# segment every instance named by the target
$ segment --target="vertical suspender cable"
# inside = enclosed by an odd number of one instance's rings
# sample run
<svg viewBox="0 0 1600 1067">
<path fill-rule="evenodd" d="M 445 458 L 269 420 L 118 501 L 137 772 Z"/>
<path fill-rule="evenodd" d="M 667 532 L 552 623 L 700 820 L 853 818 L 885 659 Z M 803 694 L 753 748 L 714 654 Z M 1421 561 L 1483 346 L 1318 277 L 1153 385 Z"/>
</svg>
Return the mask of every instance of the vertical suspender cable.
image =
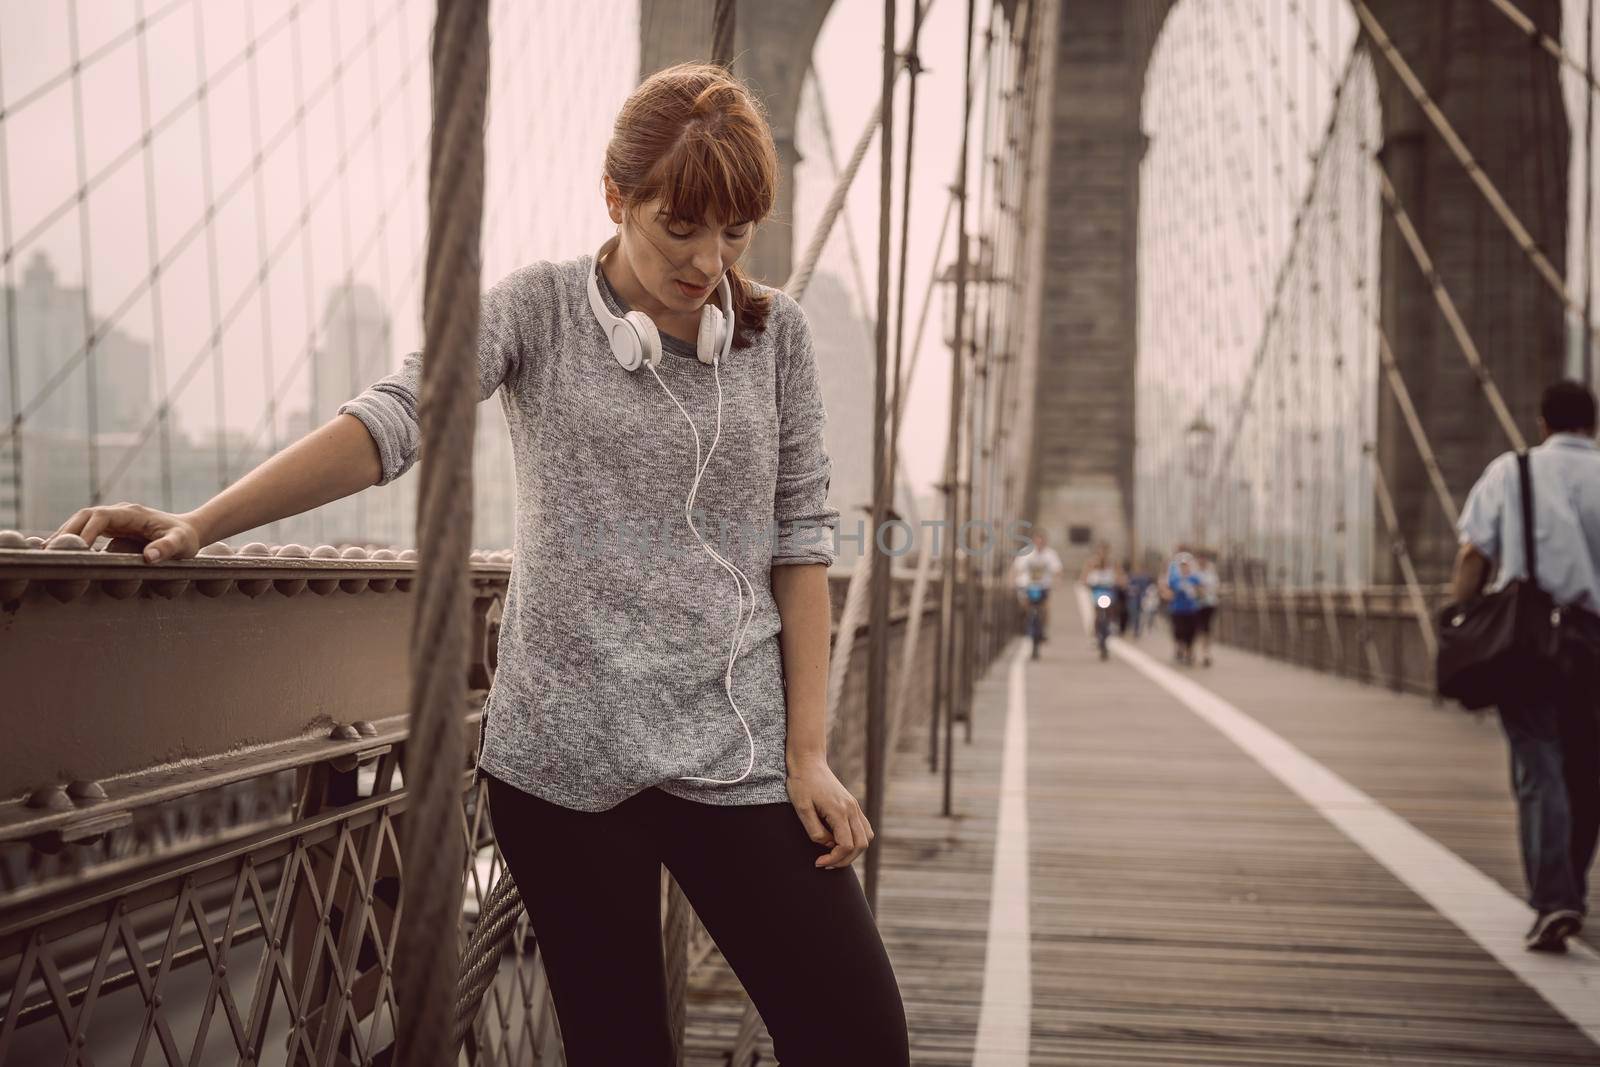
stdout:
<svg viewBox="0 0 1600 1067">
<path fill-rule="evenodd" d="M 82 79 L 80 57 L 78 6 L 74 0 L 67 8 L 69 55 L 71 62 L 71 100 L 75 146 L 76 184 L 78 191 L 78 221 L 82 270 L 81 301 L 85 376 L 86 430 L 85 439 L 90 506 L 101 504 L 103 488 L 99 472 L 98 437 L 98 394 L 95 356 L 98 348 L 91 301 L 93 255 L 91 248 L 92 230 L 87 193 L 89 180 L 86 153 Z"/>
<path fill-rule="evenodd" d="M 957 266 L 947 447 L 944 477 L 946 540 L 941 571 L 941 632 L 946 683 L 942 694 L 945 750 L 942 815 L 952 815 L 953 712 L 956 704 L 953 665 L 957 644 L 954 630 L 956 551 L 957 466 L 960 449 L 962 395 L 964 382 L 961 352 L 964 342 L 967 262 L 966 213 L 970 110 L 973 89 L 972 58 L 976 0 L 968 0 L 964 69 L 965 82 L 961 124 L 961 159 L 956 182 L 957 210 Z"/>
<path fill-rule="evenodd" d="M 157 215 L 157 190 L 151 137 L 143 135 L 152 128 L 150 97 L 148 29 L 137 32 L 136 49 L 139 77 L 141 152 L 146 193 L 146 242 L 150 300 L 152 369 L 162 397 L 157 416 L 159 440 L 160 499 L 164 510 L 174 510 L 171 455 L 171 434 L 166 365 L 166 334 L 161 283 L 156 268 L 160 260 Z M 258 126 L 256 57 L 253 52 L 248 60 L 251 90 L 253 155 L 260 156 Z M 246 13 L 246 33 L 251 40 L 257 39 L 248 7 Z M 136 19 L 142 24 L 146 16 L 142 0 L 134 6 Z M 270 322 L 270 311 L 264 297 L 262 322 Z M 271 347 L 269 343 L 262 348 L 265 362 L 270 366 Z M 258 245 L 263 262 L 267 256 L 267 245 L 264 239 Z M 260 169 L 256 168 L 252 177 L 259 181 Z M 278 540 L 276 522 L 273 537 Z"/>
<path fill-rule="evenodd" d="M 737 0 L 715 0 L 712 25 L 712 62 L 730 69 L 733 61 Z"/>
<path fill-rule="evenodd" d="M 878 321 L 874 324 L 878 355 L 875 396 L 874 553 L 883 552 L 872 575 L 874 637 L 870 644 L 869 678 L 872 685 L 869 712 L 866 818 L 879 833 L 882 829 L 888 728 L 887 679 L 887 634 L 876 632 L 880 622 L 887 629 L 892 559 L 877 542 L 895 493 L 895 470 L 904 385 L 902 376 L 907 269 L 917 76 L 921 72 L 918 51 L 924 6 L 914 2 L 912 30 L 906 56 L 909 79 L 903 174 L 899 276 L 896 297 L 892 379 L 888 378 L 887 340 L 889 235 L 891 218 L 892 142 L 889 136 L 896 69 L 892 22 L 886 23 L 884 39 L 883 105 L 885 136 L 880 143 L 882 154 Z M 875 912 L 881 865 L 881 849 L 867 850 L 864 893 Z M 902 692 L 910 682 L 909 677 L 903 674 L 898 683 Z M 908 620 L 907 635 L 917 632 Z M 890 380 L 895 385 L 892 396 L 887 389 Z"/>
<path fill-rule="evenodd" d="M 484 127 L 489 61 L 488 0 L 439 0 L 432 44 L 432 126 L 430 146 L 428 247 L 424 292 L 425 345 L 420 410 L 428 462 L 422 466 L 417 527 L 420 560 L 417 605 L 412 635 L 413 680 L 404 771 L 409 798 L 402 838 L 402 923 L 396 948 L 399 1062 L 407 1067 L 433 1067 L 453 1061 L 451 1007 L 458 966 L 455 931 L 460 923 L 465 847 L 461 815 L 465 751 L 461 687 L 469 620 L 468 588 L 476 386 L 475 374 L 480 296 L 480 247 L 484 184 Z"/>
<path fill-rule="evenodd" d="M 19 530 L 27 530 L 24 515 L 23 447 L 21 429 L 20 373 L 18 359 L 19 343 L 16 312 L 17 292 L 13 243 L 12 204 L 8 143 L 9 123 L 0 120 L 0 247 L 4 252 L 4 262 L 0 269 L 0 309 L 5 317 L 3 341 L 7 357 L 6 379 L 8 404 L 5 429 L 10 436 L 9 442 L 0 441 L 0 447 L 10 447 L 12 472 L 10 491 L 14 504 L 10 524 Z M 2 77 L 0 77 L 0 114 L 6 106 Z M 144 70 L 141 65 L 141 86 L 148 84 L 143 77 Z M 139 38 L 142 50 L 143 34 Z M 164 499 L 164 507 L 170 506 Z"/>
<path fill-rule="evenodd" d="M 873 502 L 868 551 L 873 554 L 868 660 L 868 715 L 866 743 L 868 819 L 877 824 L 871 812 L 881 808 L 885 759 L 882 751 L 886 722 L 887 671 L 886 639 L 891 558 L 884 550 L 881 538 L 893 489 L 893 469 L 888 463 L 887 418 L 892 208 L 894 88 L 897 64 L 894 35 L 896 0 L 885 0 L 882 52 L 881 91 L 880 185 L 874 407 Z M 869 858 L 864 889 L 870 907 L 875 911 L 878 865 Z"/>
<path fill-rule="evenodd" d="M 957 489 L 958 513 L 954 533 L 958 549 L 963 545 L 959 533 L 972 520 L 978 449 L 976 417 L 979 373 L 977 338 L 982 291 L 971 288 L 982 265 L 974 263 L 969 249 L 965 281 L 971 306 L 966 309 L 967 321 L 966 341 L 957 357 L 965 361 L 968 395 L 963 398 L 964 429 L 958 466 Z M 963 716 L 965 740 L 970 743 L 973 737 L 973 718 L 975 619 L 974 608 L 977 586 L 971 552 L 962 552 L 957 558 L 958 584 L 961 591 L 961 621 L 956 630 L 960 643 L 956 664 L 957 691 Z M 994 20 L 999 6 L 991 1 L 984 41 L 984 102 L 977 159 L 977 197 L 974 228 L 983 235 L 990 111 L 987 101 L 993 81 L 994 55 Z M 960 234 L 964 246 L 968 240 L 965 226 Z"/>
<path fill-rule="evenodd" d="M 225 429 L 226 392 L 221 340 L 223 332 L 216 223 L 217 206 L 215 200 L 211 138 L 210 93 L 197 95 L 196 106 L 198 123 L 201 182 L 204 204 L 203 221 L 208 272 L 208 304 L 210 329 L 207 344 L 212 363 L 214 417 L 216 421 L 215 448 L 217 486 L 219 493 L 230 484 Z M 206 35 L 202 5 L 196 4 L 193 11 L 196 68 L 203 76 L 208 69 L 204 47 Z M 337 135 L 340 145 L 348 144 L 341 126 Z M 358 496 L 357 507 L 364 507 L 365 498 Z M 348 219 L 349 211 L 341 211 L 343 221 Z M 336 40 L 333 54 L 341 54 Z M 346 183 L 340 182 L 341 195 Z"/>
</svg>

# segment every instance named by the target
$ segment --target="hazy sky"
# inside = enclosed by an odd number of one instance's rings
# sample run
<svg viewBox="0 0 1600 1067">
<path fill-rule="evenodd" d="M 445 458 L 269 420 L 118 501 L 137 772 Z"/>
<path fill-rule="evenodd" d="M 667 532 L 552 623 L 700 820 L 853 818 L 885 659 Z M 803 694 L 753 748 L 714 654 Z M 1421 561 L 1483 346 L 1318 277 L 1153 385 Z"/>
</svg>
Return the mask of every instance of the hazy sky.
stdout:
<svg viewBox="0 0 1600 1067">
<path fill-rule="evenodd" d="M 289 0 L 81 0 L 76 3 L 0 0 L 0 102 L 5 110 L 5 243 L 21 245 L 5 279 L 14 282 L 35 252 L 46 253 L 67 285 L 88 279 L 94 315 L 151 342 L 158 365 L 157 395 L 170 395 L 186 432 L 202 433 L 219 423 L 265 438 L 266 397 L 277 397 L 281 418 L 306 402 L 306 355 L 329 290 L 348 276 L 377 290 L 393 312 L 397 355 L 418 343 L 428 112 L 427 40 L 431 0 L 302 0 L 297 18 Z M 591 249 L 609 230 L 597 188 L 599 162 L 613 115 L 637 74 L 637 9 L 633 0 L 493 0 L 494 48 L 484 273 L 487 284 L 531 259 L 569 257 Z M 908 320 L 915 323 L 958 147 L 964 1 L 935 0 L 924 32 L 917 127 Z M 835 0 L 814 54 L 840 155 L 847 154 L 878 94 L 882 7 L 876 0 Z M 924 487 L 942 467 L 949 369 L 935 307 L 908 407 L 904 452 L 913 482 Z M 803 243 L 832 184 L 808 97 L 802 113 L 794 230 Z M 872 152 L 852 193 L 850 209 L 870 286 L 875 282 L 878 163 Z M 1180 96 L 1192 69 L 1157 62 L 1150 100 Z M 835 235 L 823 264 L 855 288 L 842 237 Z M 1219 0 L 1189 0 L 1172 22 L 1180 29 L 1201 3 L 1214 7 Z M 82 79 L 65 77 L 74 56 L 73 10 Z M 1231 0 L 1223 6 L 1250 12 L 1273 0 Z M 902 42 L 910 25 L 910 0 L 902 0 L 899 21 Z M 141 9 L 151 25 L 142 37 L 130 31 Z M 86 200 L 74 201 L 82 173 L 92 181 Z M 74 113 L 84 116 L 80 161 Z M 156 128 L 147 148 L 139 140 L 147 125 Z M 1302 5 L 1331 12 L 1331 0 Z M 203 206 L 218 204 L 208 226 Z"/>
<path fill-rule="evenodd" d="M 296 18 L 289 0 L 146 0 L 147 34 L 131 33 L 140 6 L 131 0 L 78 3 L 76 56 L 88 58 L 77 95 L 67 72 L 73 59 L 72 5 L 8 0 L 0 8 L 0 92 L 4 93 L 10 243 L 23 244 L 10 268 L 13 282 L 37 252 L 49 257 L 64 285 L 88 280 L 94 314 L 155 347 L 158 395 L 170 395 L 186 432 L 204 433 L 220 421 L 265 440 L 265 396 L 279 397 L 281 416 L 305 404 L 307 351 L 329 289 L 349 276 L 376 289 L 394 314 L 397 355 L 418 343 L 428 101 L 426 49 L 433 5 L 425 0 L 304 0 Z M 599 162 L 615 111 L 637 77 L 636 4 L 610 0 L 579 5 L 500 0 L 493 7 L 494 56 L 484 274 L 486 284 L 534 258 L 565 258 L 591 249 L 610 229 L 598 191 Z M 950 132 L 960 93 L 961 0 L 936 2 L 925 39 L 912 250 L 913 314 L 921 297 L 957 148 Z M 876 97 L 881 8 L 870 0 L 838 0 L 816 54 L 840 155 L 847 154 Z M 916 482 L 935 478 L 942 459 L 945 363 L 935 317 L 909 417 L 908 462 Z M 795 232 L 807 235 L 832 184 L 809 104 L 802 125 Z M 875 277 L 877 152 L 863 168 L 850 205 L 870 284 Z M 853 279 L 842 238 L 830 245 L 823 267 Z M 82 206 L 72 201 L 82 171 L 92 187 Z M 81 165 L 74 113 L 84 116 Z M 147 150 L 139 142 L 146 126 L 156 128 Z M 218 205 L 208 228 L 203 208 L 208 201 Z"/>
</svg>

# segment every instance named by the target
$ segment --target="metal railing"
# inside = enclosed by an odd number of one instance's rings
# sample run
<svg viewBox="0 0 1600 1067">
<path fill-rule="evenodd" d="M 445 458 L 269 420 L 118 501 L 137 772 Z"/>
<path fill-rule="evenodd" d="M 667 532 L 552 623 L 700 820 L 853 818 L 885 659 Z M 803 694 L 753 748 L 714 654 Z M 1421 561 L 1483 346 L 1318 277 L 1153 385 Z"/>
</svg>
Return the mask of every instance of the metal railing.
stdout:
<svg viewBox="0 0 1600 1067">
<path fill-rule="evenodd" d="M 1238 585 L 1223 588 L 1215 631 L 1219 641 L 1306 667 L 1422 695 L 1435 694 L 1433 658 L 1418 621 L 1411 592 L 1404 586 L 1377 586 L 1362 588 L 1271 588 Z M 1450 597 L 1447 585 L 1422 586 L 1422 594 L 1431 618 L 1436 617 Z"/>
<path fill-rule="evenodd" d="M 391 1054 L 397 1005 L 392 970 L 403 867 L 398 845 L 406 814 L 404 697 L 381 680 L 406 677 L 414 560 L 339 558 L 335 551 L 201 558 L 151 569 L 132 553 L 0 549 L 0 601 L 9 627 L 0 651 L 5 704 L 18 713 L 0 771 L 0 1062 L 378 1064 Z M 559 1062 L 559 1038 L 532 931 L 524 917 L 467 1039 L 467 1060 L 481 1065 Z M 477 639 L 463 684 L 462 727 L 474 735 L 490 682 L 509 559 L 480 555 L 472 568 Z M 467 843 L 463 942 L 503 865 L 490 828 L 485 794 L 470 768 L 463 768 L 461 829 Z M 866 657 L 854 656 L 831 737 L 835 772 L 858 796 L 866 777 Z M 933 702 L 934 671 L 918 669 L 910 675 L 903 722 L 892 725 L 901 747 L 919 747 Z M 894 664 L 908 632 L 910 580 L 896 576 L 888 636 Z M 928 664 L 938 648 L 937 597 L 927 599 L 916 662 Z M 696 921 L 684 948 L 690 973 L 712 958 L 712 941 Z M 843 603 L 843 578 L 834 578 L 833 605 Z M 317 658 L 333 632 L 332 660 Z M 722 996 L 706 981 L 695 997 Z"/>
</svg>

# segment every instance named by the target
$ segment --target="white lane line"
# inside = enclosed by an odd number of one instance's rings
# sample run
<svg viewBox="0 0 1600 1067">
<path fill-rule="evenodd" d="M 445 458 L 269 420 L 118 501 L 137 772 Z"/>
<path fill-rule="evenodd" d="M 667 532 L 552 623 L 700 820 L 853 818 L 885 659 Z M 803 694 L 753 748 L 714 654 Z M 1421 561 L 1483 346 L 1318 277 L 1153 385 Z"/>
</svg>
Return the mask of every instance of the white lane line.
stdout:
<svg viewBox="0 0 1600 1067">
<path fill-rule="evenodd" d="M 1027 724 L 1023 670 L 1029 645 L 1020 642 L 1010 664 L 996 841 L 990 896 L 990 909 L 982 996 L 973 1067 L 1028 1067 L 1031 1021 L 1031 947 L 1027 794 Z"/>
<path fill-rule="evenodd" d="M 1112 641 L 1113 652 L 1156 683 L 1241 748 L 1434 908 L 1596 1042 L 1600 1042 L 1600 954 L 1581 942 L 1571 941 L 1566 957 L 1525 951 L 1521 935 L 1533 916 L 1526 905 L 1480 871 L 1221 697 L 1123 642 Z"/>
</svg>

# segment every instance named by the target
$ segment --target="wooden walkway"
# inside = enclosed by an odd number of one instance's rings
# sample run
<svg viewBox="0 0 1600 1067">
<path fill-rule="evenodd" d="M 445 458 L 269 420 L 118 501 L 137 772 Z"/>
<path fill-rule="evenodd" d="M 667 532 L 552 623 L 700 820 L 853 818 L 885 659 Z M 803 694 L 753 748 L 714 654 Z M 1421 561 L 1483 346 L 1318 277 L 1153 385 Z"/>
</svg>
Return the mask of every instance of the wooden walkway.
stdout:
<svg viewBox="0 0 1600 1067">
<path fill-rule="evenodd" d="M 1064 610 L 1041 661 L 1022 663 L 1026 716 L 1027 948 L 1025 963 L 1031 991 L 1023 1018 L 1027 1055 L 975 1048 L 983 1001 L 1010 667 L 1007 657 L 981 683 L 971 744 L 957 740 L 954 817 L 939 816 L 941 787 L 916 739 L 895 755 L 890 802 L 877 844 L 885 859 L 878 918 L 906 1000 L 915 1064 L 1428 1064 L 1600 1064 L 1600 1046 L 1584 1031 L 1225 735 L 1122 658 L 1098 662 Z M 1413 699 L 1220 648 L 1214 668 L 1186 673 L 1515 895 L 1523 896 L 1504 746 L 1496 725 Z M 1538 957 L 1540 967 L 1597 970 L 1594 952 L 1582 946 L 1565 959 Z M 1170 651 L 1163 635 L 1151 635 L 1141 647 L 1164 662 Z M 1570 985 L 1572 971 L 1550 971 Z"/>
</svg>

